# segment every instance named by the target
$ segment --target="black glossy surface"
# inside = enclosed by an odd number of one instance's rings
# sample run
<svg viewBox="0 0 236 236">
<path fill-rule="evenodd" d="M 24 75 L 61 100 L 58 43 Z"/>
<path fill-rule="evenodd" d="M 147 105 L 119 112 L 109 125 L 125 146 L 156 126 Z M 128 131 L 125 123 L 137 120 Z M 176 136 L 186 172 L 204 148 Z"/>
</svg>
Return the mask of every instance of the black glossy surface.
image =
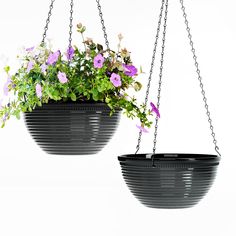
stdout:
<svg viewBox="0 0 236 236">
<path fill-rule="evenodd" d="M 203 198 L 210 188 L 215 178 L 220 159 L 218 156 L 197 154 L 158 154 L 154 155 L 154 167 L 152 161 L 152 154 L 139 154 L 137 155 L 126 155 L 118 157 L 120 162 L 124 179 L 130 190 L 137 199 L 143 204 L 148 207 L 169 209 L 186 208 L 194 206 Z"/>
<path fill-rule="evenodd" d="M 46 104 L 41 107 L 36 108 L 32 113 L 25 113 L 25 122 L 30 133 L 34 139 L 44 151 L 50 154 L 63 155 L 86 155 L 95 154 L 102 150 L 104 146 L 108 143 L 116 130 L 120 119 L 120 112 L 118 111 L 110 117 L 110 110 L 106 104 L 100 103 L 55 103 L 51 104 Z"/>
</svg>

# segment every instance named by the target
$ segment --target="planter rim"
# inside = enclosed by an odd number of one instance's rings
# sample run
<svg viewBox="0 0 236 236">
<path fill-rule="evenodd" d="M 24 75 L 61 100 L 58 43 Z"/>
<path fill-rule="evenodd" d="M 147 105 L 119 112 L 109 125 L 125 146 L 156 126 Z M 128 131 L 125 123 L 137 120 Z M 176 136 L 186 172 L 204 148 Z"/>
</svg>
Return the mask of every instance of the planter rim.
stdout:
<svg viewBox="0 0 236 236">
<path fill-rule="evenodd" d="M 154 159 L 155 161 L 166 162 L 189 162 L 193 163 L 198 162 L 203 162 L 207 161 L 213 163 L 219 163 L 220 161 L 220 157 L 216 155 L 206 154 L 199 154 L 193 153 L 195 154 L 177 153 L 164 153 L 156 154 L 148 153 L 145 153 L 141 154 L 130 154 L 122 155 L 118 157 L 118 160 L 122 162 L 125 161 L 141 161 L 150 162 L 154 155 Z"/>
<path fill-rule="evenodd" d="M 88 110 L 95 111 L 93 110 L 107 111 L 111 111 L 111 110 L 106 103 L 100 102 L 60 102 L 56 103 L 43 103 L 41 107 L 37 106 L 33 111 L 47 110 Z M 121 111 L 121 109 L 116 109 L 117 112 Z M 30 112 L 26 112 L 24 113 L 28 113 Z"/>
</svg>

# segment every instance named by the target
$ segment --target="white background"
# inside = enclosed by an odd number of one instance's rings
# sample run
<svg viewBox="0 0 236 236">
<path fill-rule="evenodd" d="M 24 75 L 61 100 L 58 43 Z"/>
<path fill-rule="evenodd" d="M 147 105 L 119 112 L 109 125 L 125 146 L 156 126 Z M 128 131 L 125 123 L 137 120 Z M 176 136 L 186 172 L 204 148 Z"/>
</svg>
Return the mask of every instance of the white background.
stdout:
<svg viewBox="0 0 236 236">
<path fill-rule="evenodd" d="M 104 236 L 137 235 L 174 235 L 179 236 L 216 235 L 236 236 L 236 187 L 235 183 L 236 175 L 235 169 L 236 161 L 235 154 L 235 88 L 236 18 L 235 11 L 236 5 L 234 0 L 186 0 L 186 7 L 196 46 L 209 103 L 222 156 L 222 160 L 216 181 L 208 195 L 194 208 L 183 210 L 162 210 L 145 208 L 131 195 L 122 178 L 117 155 L 134 152 L 137 139 L 136 121 L 130 121 L 124 117 L 121 121 L 119 129 L 110 143 L 102 152 L 95 156 L 60 157 L 46 155 L 31 139 L 22 121 L 11 120 L 4 129 L 0 131 L 0 236 L 7 236 L 50 236 L 81 235 L 85 236 L 100 235 Z M 194 72 L 193 63 L 178 0 L 170 0 L 170 4 L 161 111 L 161 116 L 158 140 L 158 148 L 160 152 L 215 153 L 210 135 L 203 105 L 198 81 Z M 124 45 L 131 51 L 135 65 L 142 65 L 145 72 L 149 71 L 160 0 L 122 0 L 116 1 L 102 0 L 105 20 L 112 47 L 117 47 L 117 36 L 119 32 L 125 36 Z M 0 66 L 4 67 L 5 63 L 16 65 L 16 56 L 22 46 L 30 47 L 40 42 L 50 0 L 33 1 L 27 0 L 0 0 Z M 69 0 L 56 1 L 48 36 L 53 40 L 55 48 L 66 49 L 68 38 L 68 22 Z M 75 21 L 84 23 L 88 27 L 87 35 L 102 43 L 103 37 L 95 1 L 89 0 L 75 0 Z M 155 102 L 157 89 L 159 59 L 158 57 L 153 82 L 153 91 L 150 99 Z M 152 152 L 152 131 L 143 140 L 143 152 Z M 1 69 L 0 80 L 1 85 L 7 80 Z M 139 80 L 146 85 L 148 73 Z M 80 38 L 76 34 L 73 41 L 78 45 Z M 143 92 L 137 96 L 143 101 Z"/>
</svg>

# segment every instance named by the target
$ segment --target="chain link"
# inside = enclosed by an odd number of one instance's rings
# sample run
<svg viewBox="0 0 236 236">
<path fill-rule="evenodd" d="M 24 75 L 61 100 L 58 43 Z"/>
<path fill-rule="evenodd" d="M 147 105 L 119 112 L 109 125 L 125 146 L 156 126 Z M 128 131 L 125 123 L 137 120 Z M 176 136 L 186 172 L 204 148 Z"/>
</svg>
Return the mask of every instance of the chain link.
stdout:
<svg viewBox="0 0 236 236">
<path fill-rule="evenodd" d="M 146 109 L 149 96 L 150 88 L 152 79 L 153 71 L 155 63 L 156 55 L 157 51 L 157 47 L 159 38 L 160 30 L 163 16 L 163 12 L 165 3 L 166 0 L 162 0 L 162 3 L 160 11 L 158 24 L 157 31 L 156 33 L 154 46 L 152 58 L 150 71 L 149 74 L 148 83 L 147 87 L 145 100 L 144 105 L 144 112 L 146 112 Z M 136 147 L 136 153 L 134 154 L 137 154 L 140 148 L 141 141 L 142 137 L 142 131 L 140 130 L 138 138 L 138 143 Z"/>
<path fill-rule="evenodd" d="M 70 18 L 69 33 L 69 48 L 68 46 L 69 50 L 72 46 L 72 42 L 73 26 L 73 14 L 74 2 L 75 1 L 71 0 L 70 7 Z M 69 59 L 69 65 L 71 61 L 71 60 L 70 56 Z"/>
<path fill-rule="evenodd" d="M 165 52 L 166 34 L 167 26 L 168 8 L 168 0 L 166 0 L 165 11 L 164 26 L 162 42 L 162 50 L 161 54 L 160 69 L 159 79 L 158 96 L 157 107 L 159 110 L 160 104 L 161 94 L 162 80 L 163 74 L 164 56 Z M 154 155 L 156 151 L 157 137 L 158 123 L 159 119 L 158 116 L 156 116 L 155 123 L 154 141 L 153 142 L 153 153 Z"/>
<path fill-rule="evenodd" d="M 202 79 L 201 73 L 199 67 L 199 65 L 196 54 L 196 50 L 195 50 L 193 41 L 191 31 L 187 17 L 186 11 L 183 0 L 180 0 L 181 8 L 183 12 L 183 16 L 185 21 L 186 28 L 188 35 L 188 37 L 190 42 L 191 50 L 193 55 L 194 63 L 196 68 L 197 76 L 198 74 L 198 79 L 200 83 L 201 92 L 202 94 L 208 120 L 210 127 L 211 135 L 213 139 L 214 147 L 215 145 L 215 150 L 220 157 L 221 155 L 219 151 L 219 147 L 217 145 L 216 134 L 215 136 L 214 128 L 212 122 L 211 116 L 208 105 L 206 95 L 203 84 Z"/>
<path fill-rule="evenodd" d="M 102 28 L 104 35 L 105 43 L 107 47 L 108 50 L 110 50 L 110 48 L 108 38 L 107 31 L 105 25 L 104 19 L 101 6 L 100 1 L 101 0 L 96 0 L 97 4 L 98 12 L 99 10 L 99 15 L 101 20 Z"/>
<path fill-rule="evenodd" d="M 47 34 L 48 28 L 50 21 L 50 17 L 51 19 L 52 12 L 54 5 L 55 0 L 51 0 L 50 8 L 49 9 L 48 16 L 46 22 L 46 26 L 44 28 L 43 38 L 41 42 L 42 45 L 43 43 L 44 45 L 45 41 Z"/>
</svg>

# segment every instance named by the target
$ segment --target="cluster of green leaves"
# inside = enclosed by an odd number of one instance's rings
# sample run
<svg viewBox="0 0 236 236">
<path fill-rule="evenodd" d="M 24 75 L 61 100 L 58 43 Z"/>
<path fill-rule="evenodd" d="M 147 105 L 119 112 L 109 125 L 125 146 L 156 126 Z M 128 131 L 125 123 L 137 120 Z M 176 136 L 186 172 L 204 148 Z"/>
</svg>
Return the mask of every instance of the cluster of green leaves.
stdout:
<svg viewBox="0 0 236 236">
<path fill-rule="evenodd" d="M 131 65 L 132 63 L 130 55 L 126 49 L 119 49 L 118 52 L 104 49 L 102 45 L 94 43 L 91 39 L 84 40 L 83 34 L 85 30 L 84 26 L 78 25 L 78 31 L 83 36 L 84 50 L 80 50 L 75 45 L 73 48 L 74 52 L 73 57 L 70 62 L 60 54 L 57 61 L 51 65 L 47 65 L 47 71 L 42 71 L 41 65 L 46 65 L 49 56 L 52 52 L 46 45 L 42 45 L 31 52 L 26 52 L 22 59 L 22 65 L 14 75 L 10 75 L 10 67 L 5 68 L 6 72 L 11 79 L 11 83 L 7 85 L 10 92 L 14 93 L 15 99 L 5 106 L 0 109 L 0 118 L 4 126 L 6 121 L 13 115 L 20 119 L 20 112 L 30 112 L 38 106 L 51 102 L 82 102 L 87 101 L 104 102 L 111 108 L 111 114 L 118 109 L 123 109 L 125 114 L 130 118 L 138 118 L 143 126 L 150 127 L 151 123 L 148 118 L 150 111 L 146 111 L 146 107 L 142 105 L 138 106 L 135 98 L 129 96 L 127 90 L 132 87 L 136 92 L 140 90 L 142 86 L 139 82 L 135 80 L 137 76 L 128 76 L 122 64 Z M 121 78 L 123 84 L 119 87 L 115 87 L 110 79 L 111 73 L 117 73 Z M 102 68 L 95 68 L 94 63 L 94 58 L 100 53 L 105 59 Z M 58 72 L 64 73 L 68 79 L 68 83 L 61 83 L 58 78 Z M 42 87 L 42 96 L 38 97 L 36 91 L 37 83 Z M 33 66 L 30 72 L 27 68 L 30 62 L 33 62 Z"/>
</svg>

